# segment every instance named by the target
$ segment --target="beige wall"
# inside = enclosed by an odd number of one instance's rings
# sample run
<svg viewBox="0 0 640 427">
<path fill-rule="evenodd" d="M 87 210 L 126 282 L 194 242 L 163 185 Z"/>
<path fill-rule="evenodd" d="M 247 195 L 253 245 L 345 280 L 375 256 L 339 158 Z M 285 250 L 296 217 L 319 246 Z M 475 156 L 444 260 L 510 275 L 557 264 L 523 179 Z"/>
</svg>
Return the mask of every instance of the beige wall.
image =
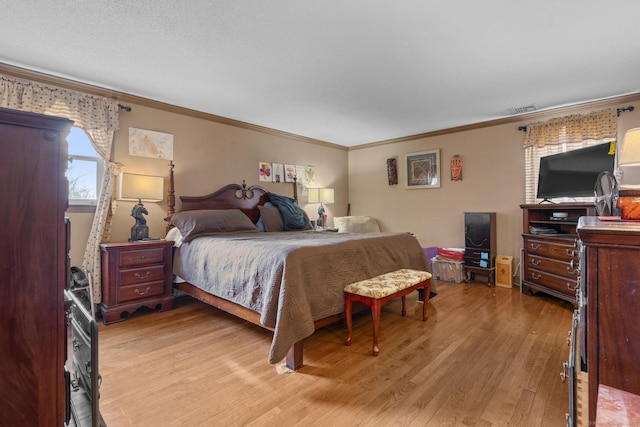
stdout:
<svg viewBox="0 0 640 427">
<path fill-rule="evenodd" d="M 347 207 L 348 178 L 347 173 L 347 149 L 329 144 L 316 144 L 273 133 L 256 131 L 139 105 L 130 104 L 133 111 L 120 113 L 120 127 L 115 136 L 114 160 L 124 164 L 126 172 L 169 177 L 168 161 L 128 155 L 128 128 L 133 127 L 173 134 L 177 210 L 179 210 L 179 195 L 202 195 L 210 193 L 229 183 L 241 183 L 245 179 L 248 186 L 258 184 L 275 193 L 293 196 L 292 184 L 258 183 L 258 163 L 262 161 L 279 163 L 315 166 L 317 186 L 335 188 L 335 203 L 325 206 L 329 221 L 336 215 L 345 215 Z M 81 265 L 84 249 L 92 219 L 92 214 L 68 213 L 72 226 L 71 260 L 73 265 Z M 117 205 L 111 241 L 116 242 L 126 241 L 130 235 L 130 228 L 135 222 L 130 215 L 134 202 L 119 201 Z M 150 236 L 164 238 L 167 203 L 148 203 L 144 204 L 149 213 L 147 220 Z M 306 205 L 306 194 L 299 194 L 299 202 L 313 220 L 317 216 L 317 204 Z"/>
<path fill-rule="evenodd" d="M 522 242 L 522 216 L 519 205 L 525 203 L 524 181 L 524 152 L 522 148 L 524 133 L 518 130 L 518 126 L 528 124 L 524 122 L 505 124 L 384 145 L 373 146 L 349 151 L 349 199 L 353 215 L 370 215 L 378 219 L 384 231 L 407 231 L 416 234 L 422 246 L 464 247 L 464 212 L 497 212 L 497 250 L 499 255 L 512 255 L 518 263 Z M 406 153 L 428 150 L 440 149 L 441 161 L 441 188 L 406 190 L 406 168 L 403 161 Z M 635 111 L 620 114 L 618 139 L 622 140 L 625 131 L 630 128 L 640 126 L 640 103 L 627 103 L 619 106 L 635 105 Z M 455 153 L 463 157 L 463 181 L 450 181 L 449 161 Z M 397 157 L 399 184 L 392 186 L 387 185 L 386 158 Z M 535 120 L 544 120 L 555 115 L 551 113 Z M 595 108 L 585 108 L 583 112 L 589 112 Z"/>
<path fill-rule="evenodd" d="M 330 223 L 333 216 L 346 215 L 349 202 L 352 215 L 370 215 L 378 219 L 383 231 L 407 231 L 416 234 L 422 246 L 460 247 L 464 245 L 464 212 L 497 212 L 498 253 L 519 259 L 522 227 L 520 204 L 524 203 L 524 154 L 521 146 L 525 135 L 516 128 L 528 122 L 504 124 L 400 142 L 348 150 L 329 144 L 315 144 L 278 134 L 242 128 L 140 105 L 131 104 L 133 110 L 128 113 L 122 112 L 114 148 L 115 160 L 126 164 L 126 172 L 168 176 L 168 161 L 128 156 L 128 128 L 135 127 L 174 134 L 174 151 L 176 198 L 180 195 L 199 195 L 211 192 L 228 183 L 241 183 L 244 178 L 248 185 L 258 184 L 257 164 L 262 161 L 316 166 L 317 186 L 335 187 L 336 204 L 326 205 Z M 404 154 L 431 149 L 441 149 L 441 188 L 405 190 Z M 88 214 L 68 214 L 72 222 L 72 264 L 80 265 L 92 217 Z M 119 202 L 111 241 L 126 241 L 130 234 L 132 202 Z M 147 203 L 150 236 L 164 236 L 166 207 L 164 203 Z M 620 106 L 635 105 L 636 111 L 621 114 L 619 121 L 619 140 L 627 129 L 640 126 L 640 103 L 626 103 Z M 454 153 L 463 157 L 463 181 L 450 181 L 449 162 Z M 386 158 L 397 157 L 399 185 L 389 186 L 387 182 Z M 267 190 L 290 196 L 292 191 L 288 184 L 265 184 Z M 300 195 L 300 203 L 312 219 L 316 217 L 317 205 L 306 205 L 306 195 Z M 555 115 L 551 110 L 548 115 L 535 118 L 541 120 Z M 585 106 L 584 113 L 595 109 Z"/>
</svg>

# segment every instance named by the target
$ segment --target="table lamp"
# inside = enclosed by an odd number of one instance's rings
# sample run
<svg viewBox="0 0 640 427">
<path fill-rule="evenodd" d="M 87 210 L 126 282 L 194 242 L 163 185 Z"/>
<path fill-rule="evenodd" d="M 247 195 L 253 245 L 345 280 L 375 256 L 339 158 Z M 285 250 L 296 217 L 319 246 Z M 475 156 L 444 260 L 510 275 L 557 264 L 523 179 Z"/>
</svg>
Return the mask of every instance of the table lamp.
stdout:
<svg viewBox="0 0 640 427">
<path fill-rule="evenodd" d="M 135 174 L 123 173 L 119 175 L 118 192 L 118 200 L 138 201 L 132 209 L 131 216 L 136 220 L 135 224 L 131 227 L 131 241 L 145 240 L 149 238 L 149 230 L 143 215 L 148 215 L 148 212 L 141 201 L 155 202 L 159 202 L 163 200 L 163 194 L 164 178 L 159 176 L 154 176 Z"/>
<path fill-rule="evenodd" d="M 317 226 L 322 228 L 326 228 L 326 217 L 324 208 L 323 203 L 334 203 L 334 189 L 330 188 L 308 188 L 308 203 L 320 203 L 318 210 L 318 215 Z"/>
</svg>

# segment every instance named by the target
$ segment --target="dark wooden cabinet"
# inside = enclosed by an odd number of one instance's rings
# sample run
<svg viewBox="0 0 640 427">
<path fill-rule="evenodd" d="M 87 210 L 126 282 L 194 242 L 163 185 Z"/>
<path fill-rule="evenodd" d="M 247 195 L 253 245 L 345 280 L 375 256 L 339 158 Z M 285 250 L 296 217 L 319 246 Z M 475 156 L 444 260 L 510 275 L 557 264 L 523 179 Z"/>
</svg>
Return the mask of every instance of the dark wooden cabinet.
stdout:
<svg viewBox="0 0 640 427">
<path fill-rule="evenodd" d="M 468 275 L 472 275 L 478 273 L 487 275 L 489 285 L 494 284 L 495 263 L 497 242 L 496 235 L 496 212 L 465 212 L 464 216 L 465 224 L 465 244 L 464 265 Z"/>
<path fill-rule="evenodd" d="M 566 203 L 568 204 L 547 204 L 521 205 L 523 216 L 523 276 L 522 281 L 523 289 L 543 292 L 576 304 L 576 291 L 578 284 L 580 259 L 579 261 L 578 238 L 576 230 L 578 219 L 583 216 L 595 215 L 595 208 L 593 204 L 588 204 Z"/>
<path fill-rule="evenodd" d="M 123 320 L 140 308 L 145 307 L 161 311 L 173 308 L 172 279 L 172 259 L 173 241 L 157 240 L 159 241 L 144 241 L 124 243 L 112 243 L 99 245 L 101 249 L 102 269 L 103 299 L 101 306 L 102 321 L 106 324 Z"/>
<path fill-rule="evenodd" d="M 589 422 L 595 424 L 598 386 L 602 384 L 634 394 L 640 394 L 640 225 L 634 222 L 611 222 L 601 221 L 594 217 L 587 217 L 580 220 L 577 231 L 584 248 L 584 256 L 586 280 L 587 319 L 586 317 L 587 361 L 589 400 Z"/>
<path fill-rule="evenodd" d="M 61 426 L 66 422 L 68 399 L 65 370 L 66 350 L 64 289 L 69 280 L 67 231 L 64 217 L 68 201 L 68 186 L 65 174 L 67 166 L 67 148 L 66 137 L 72 125 L 70 120 L 0 108 L 0 191 L 4 205 L 0 212 L 0 270 L 2 278 L 0 286 L 0 424 L 8 426 Z"/>
</svg>

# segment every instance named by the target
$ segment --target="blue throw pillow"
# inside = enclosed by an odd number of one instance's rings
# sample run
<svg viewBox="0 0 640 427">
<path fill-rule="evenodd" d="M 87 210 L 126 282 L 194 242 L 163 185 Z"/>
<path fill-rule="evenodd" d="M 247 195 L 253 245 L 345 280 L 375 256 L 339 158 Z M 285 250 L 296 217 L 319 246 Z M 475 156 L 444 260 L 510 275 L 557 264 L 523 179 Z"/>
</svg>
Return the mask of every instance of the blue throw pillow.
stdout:
<svg viewBox="0 0 640 427">
<path fill-rule="evenodd" d="M 294 199 L 284 196 L 278 195 L 270 192 L 268 196 L 270 202 L 274 204 L 279 210 L 282 216 L 284 225 L 284 231 L 297 230 L 305 228 L 307 224 L 307 220 L 302 209 L 297 204 Z"/>
</svg>

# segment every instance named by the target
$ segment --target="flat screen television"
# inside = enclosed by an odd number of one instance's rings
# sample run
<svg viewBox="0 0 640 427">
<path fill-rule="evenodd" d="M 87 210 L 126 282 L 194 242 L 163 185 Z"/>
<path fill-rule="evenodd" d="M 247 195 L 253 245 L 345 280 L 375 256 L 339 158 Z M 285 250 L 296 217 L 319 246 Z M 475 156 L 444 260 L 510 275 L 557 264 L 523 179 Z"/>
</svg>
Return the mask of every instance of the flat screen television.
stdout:
<svg viewBox="0 0 640 427">
<path fill-rule="evenodd" d="M 614 172 L 614 155 L 609 154 L 610 142 L 584 148 L 547 156 L 541 158 L 537 191 L 537 198 L 548 201 L 554 198 L 566 197 L 570 198 L 581 197 L 589 197 L 594 195 L 594 188 L 599 174 L 604 171 Z"/>
</svg>

